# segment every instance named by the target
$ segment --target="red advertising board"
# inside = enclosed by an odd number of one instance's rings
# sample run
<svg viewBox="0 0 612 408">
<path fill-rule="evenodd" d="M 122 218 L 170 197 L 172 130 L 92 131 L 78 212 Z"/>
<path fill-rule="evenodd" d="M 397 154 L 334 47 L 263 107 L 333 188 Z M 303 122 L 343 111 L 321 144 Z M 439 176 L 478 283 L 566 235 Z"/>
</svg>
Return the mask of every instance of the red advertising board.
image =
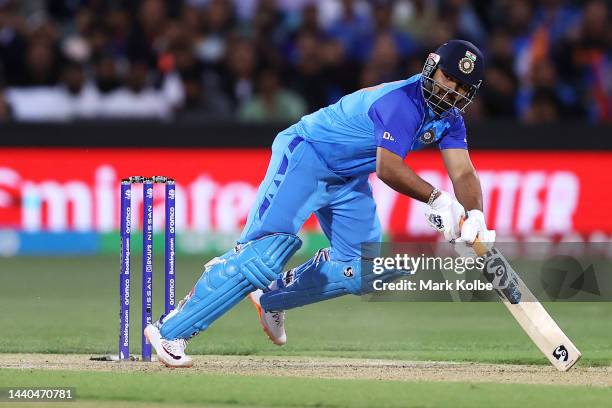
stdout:
<svg viewBox="0 0 612 408">
<path fill-rule="evenodd" d="M 129 175 L 167 175 L 177 179 L 177 226 L 197 231 L 237 231 L 243 225 L 258 185 L 265 172 L 270 152 L 264 149 L 31 149 L 0 149 L 0 228 L 12 228 L 27 231 L 109 231 L 117 229 L 119 179 Z M 472 159 L 478 171 L 484 191 L 485 212 L 489 224 L 502 235 L 561 234 L 612 234 L 612 218 L 608 216 L 612 200 L 612 187 L 607 171 L 612 161 L 612 153 L 537 151 L 478 151 L 472 153 Z M 396 236 L 409 237 L 433 235 L 422 215 L 422 204 L 401 196 L 388 188 L 373 175 L 372 182 L 383 229 Z M 448 191 L 452 189 L 438 152 L 433 150 L 410 154 L 406 162 L 424 178 Z M 156 227 L 161 227 L 163 222 L 163 207 L 159 204 Z M 316 222 L 310 219 L 305 228 L 317 228 Z M 160 189 L 157 199 L 164 200 Z"/>
</svg>

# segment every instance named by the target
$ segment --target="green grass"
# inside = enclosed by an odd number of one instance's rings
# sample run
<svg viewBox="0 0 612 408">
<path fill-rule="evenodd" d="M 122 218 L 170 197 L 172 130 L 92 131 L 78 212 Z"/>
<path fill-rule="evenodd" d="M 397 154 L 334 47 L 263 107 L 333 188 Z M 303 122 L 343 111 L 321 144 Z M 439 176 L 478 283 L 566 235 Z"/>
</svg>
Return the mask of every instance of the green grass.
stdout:
<svg viewBox="0 0 612 408">
<path fill-rule="evenodd" d="M 462 407 L 574 407 L 579 403 L 591 407 L 607 407 L 612 397 L 612 388 L 595 388 L 583 386 L 529 385 L 503 384 L 437 383 L 364 380 L 331 380 L 296 378 L 279 378 L 248 376 L 196 374 L 168 372 L 143 375 L 103 372 L 40 371 L 33 374 L 27 371 L 0 370 L 0 384 L 18 384 L 22 387 L 74 387 L 77 401 L 121 402 L 118 406 L 131 406 L 130 402 L 135 403 L 143 401 L 168 404 L 195 404 L 205 406 L 326 407 L 379 407 L 441 407 L 445 406 Z"/>
<path fill-rule="evenodd" d="M 507 363 L 549 364 L 500 303 L 442 303 L 368 302 L 349 296 L 288 312 L 287 330 L 290 342 L 282 349 L 272 345 L 264 335 L 251 305 L 244 301 L 190 343 L 189 352 L 195 354 L 267 355 L 376 358 Z M 405 382 L 366 380 L 341 380 L 221 375 L 182 372 L 150 373 L 84 372 L 0 369 L 0 386 L 76 386 L 78 399 L 88 406 L 190 406 L 341 407 L 540 406 L 608 406 L 612 398 L 612 389 L 581 386 Z M 86 353 L 95 354 L 117 353 L 118 328 L 118 257 L 57 258 L 0 258 L 0 352 Z M 610 365 L 612 361 L 612 303 L 553 303 L 545 306 L 583 353 L 582 365 Z M 179 257 L 177 295 L 183 296 L 199 276 L 205 258 Z M 132 294 L 132 353 L 138 353 L 140 341 L 140 268 L 134 256 Z M 158 316 L 163 308 L 161 268 L 156 268 L 154 316 Z"/>
<path fill-rule="evenodd" d="M 256 315 L 248 301 L 243 302 L 190 343 L 190 352 L 196 354 L 266 355 L 270 354 L 316 356 L 468 361 L 548 364 L 500 303 L 428 303 L 406 302 L 367 302 L 353 296 L 345 297 L 289 311 L 287 315 L 288 344 L 282 348 L 271 345 L 261 330 Z M 114 257 L 81 258 L 10 258 L 1 260 L 0 277 L 0 326 L 6 335 L 0 336 L 0 352 L 89 353 L 116 353 L 118 329 L 118 260 Z M 612 360 L 612 303 L 551 303 L 546 306 L 583 353 L 583 364 L 608 365 Z M 184 257 L 179 259 L 177 295 L 183 296 L 199 276 L 205 258 Z M 132 351 L 138 352 L 140 341 L 140 289 L 139 266 L 134 258 L 133 267 L 135 272 L 132 283 Z M 155 317 L 162 313 L 162 274 L 158 273 L 155 282 Z"/>
</svg>

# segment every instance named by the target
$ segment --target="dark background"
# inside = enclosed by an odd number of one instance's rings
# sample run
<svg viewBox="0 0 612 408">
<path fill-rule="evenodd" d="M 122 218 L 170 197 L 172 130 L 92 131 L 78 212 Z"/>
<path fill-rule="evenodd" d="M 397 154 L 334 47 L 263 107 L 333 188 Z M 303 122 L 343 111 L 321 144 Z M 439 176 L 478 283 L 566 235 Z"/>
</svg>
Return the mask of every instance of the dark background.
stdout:
<svg viewBox="0 0 612 408">
<path fill-rule="evenodd" d="M 130 122 L 76 122 L 69 125 L 52 123 L 26 124 L 8 124 L 0 125 L 0 146 L 83 147 L 244 147 L 249 148 L 262 147 L 266 148 L 270 147 L 275 135 L 288 125 L 282 124 L 250 124 L 226 122 L 177 122 L 169 123 L 145 121 L 134 121 Z M 475 122 L 468 125 L 468 140 L 470 149 L 605 150 L 612 150 L 612 126 L 570 122 L 555 124 L 525 125 L 511 120 L 489 120 Z"/>
</svg>

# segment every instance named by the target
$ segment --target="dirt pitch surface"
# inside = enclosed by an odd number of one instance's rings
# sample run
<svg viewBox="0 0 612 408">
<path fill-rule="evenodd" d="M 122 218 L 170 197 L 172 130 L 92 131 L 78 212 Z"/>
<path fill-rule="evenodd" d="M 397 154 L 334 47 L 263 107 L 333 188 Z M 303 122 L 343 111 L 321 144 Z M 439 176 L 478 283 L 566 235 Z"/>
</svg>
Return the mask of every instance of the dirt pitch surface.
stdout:
<svg viewBox="0 0 612 408">
<path fill-rule="evenodd" d="M 415 381 L 456 381 L 537 384 L 612 386 L 612 367 L 575 367 L 568 372 L 562 373 L 549 366 L 519 365 L 417 361 L 292 357 L 260 356 L 194 356 L 194 367 L 187 369 L 169 369 L 157 362 L 148 363 L 135 361 L 127 362 L 92 361 L 89 355 L 19 354 L 0 354 L 0 368 L 59 370 L 131 372 L 166 372 L 172 375 L 184 372 L 194 373 L 280 376 L 341 379 L 361 379 Z"/>
</svg>

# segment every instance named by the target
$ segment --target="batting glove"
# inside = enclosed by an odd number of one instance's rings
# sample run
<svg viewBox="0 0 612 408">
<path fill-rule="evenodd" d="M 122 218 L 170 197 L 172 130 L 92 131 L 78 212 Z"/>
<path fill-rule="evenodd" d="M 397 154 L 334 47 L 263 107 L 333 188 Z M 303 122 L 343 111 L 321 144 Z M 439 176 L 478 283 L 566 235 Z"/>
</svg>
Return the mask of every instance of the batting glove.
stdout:
<svg viewBox="0 0 612 408">
<path fill-rule="evenodd" d="M 461 219 L 465 218 L 465 211 L 463 206 L 458 201 L 454 199 L 446 192 L 442 192 L 432 203 L 431 206 L 428 206 L 425 211 L 425 215 L 430 225 L 436 230 L 443 233 L 446 241 L 452 241 L 460 237 L 460 229 L 459 224 Z"/>
<path fill-rule="evenodd" d="M 484 215 L 481 210 L 471 210 L 467 212 L 467 217 L 461 226 L 460 236 L 457 240 L 457 242 L 464 242 L 468 244 L 473 244 L 477 237 L 481 242 L 490 247 L 494 244 L 496 237 L 495 230 L 488 230 L 486 226 Z"/>
</svg>

